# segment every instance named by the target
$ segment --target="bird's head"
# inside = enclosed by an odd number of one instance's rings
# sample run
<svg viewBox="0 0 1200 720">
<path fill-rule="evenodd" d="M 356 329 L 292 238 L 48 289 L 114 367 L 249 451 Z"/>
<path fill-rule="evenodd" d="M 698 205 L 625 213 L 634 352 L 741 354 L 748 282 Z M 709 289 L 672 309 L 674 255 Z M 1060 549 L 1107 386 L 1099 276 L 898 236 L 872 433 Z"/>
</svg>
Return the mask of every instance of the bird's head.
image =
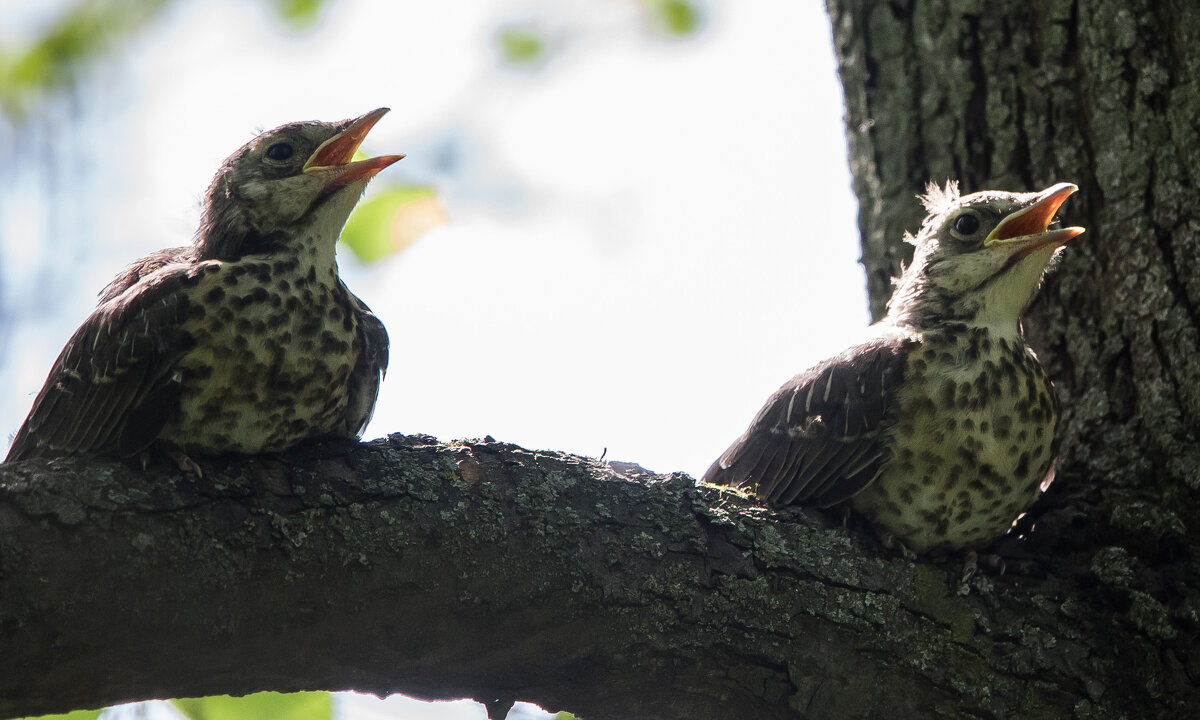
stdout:
<svg viewBox="0 0 1200 720">
<path fill-rule="evenodd" d="M 955 321 L 1016 332 L 1020 315 L 1055 255 L 1066 242 L 1085 231 L 1080 227 L 1049 228 L 1059 207 L 1078 187 L 1064 182 L 1037 193 L 983 191 L 960 197 L 955 183 L 948 183 L 944 190 L 932 184 L 924 201 L 929 214 L 917 235 L 905 238 L 916 246 L 912 263 L 899 278 L 887 311 L 890 319 L 922 328 L 938 322 Z"/>
<path fill-rule="evenodd" d="M 380 108 L 357 118 L 336 122 L 296 122 L 262 133 L 227 158 L 218 171 L 206 195 L 203 219 L 195 242 L 198 259 L 232 259 L 250 253 L 270 251 L 293 238 L 328 244 L 330 253 L 345 222 L 372 176 L 405 156 L 388 155 L 352 162 L 353 156 L 368 132 L 389 109 Z"/>
</svg>

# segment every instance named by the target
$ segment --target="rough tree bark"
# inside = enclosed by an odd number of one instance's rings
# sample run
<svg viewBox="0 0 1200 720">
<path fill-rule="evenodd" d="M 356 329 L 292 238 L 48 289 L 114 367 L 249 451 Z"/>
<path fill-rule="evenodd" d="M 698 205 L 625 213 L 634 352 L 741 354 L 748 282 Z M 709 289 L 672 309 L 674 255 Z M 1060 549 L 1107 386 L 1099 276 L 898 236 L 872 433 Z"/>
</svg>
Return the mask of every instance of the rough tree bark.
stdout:
<svg viewBox="0 0 1200 720">
<path fill-rule="evenodd" d="M 873 309 L 878 316 L 888 295 L 887 281 L 909 249 L 896 241 L 906 227 L 914 231 L 920 210 L 910 200 L 928 179 L 958 178 L 966 191 L 993 187 L 1032 191 L 1066 179 L 1082 187 L 1065 207 L 1065 220 L 1090 229 L 1072 245 L 1030 310 L 1025 329 L 1057 384 L 1065 412 L 1058 480 L 1030 515 L 1030 549 L 1046 559 L 1060 584 L 1085 600 L 1079 609 L 1103 635 L 1089 640 L 1092 658 L 1108 657 L 1114 669 L 1097 683 L 1131 692 L 1148 704 L 1131 716 L 1159 717 L 1158 702 L 1194 696 L 1200 677 L 1200 497 L 1200 356 L 1197 352 L 1200 335 L 1200 219 L 1196 214 L 1200 167 L 1200 14 L 1192 3 L 1110 0 L 1069 0 L 954 3 L 920 0 L 828 0 L 847 103 L 847 125 Z M 1050 642 L 1058 642 L 1073 630 L 1048 628 Z M 1085 716 L 1089 700 L 1083 697 L 1075 713 Z"/>
<path fill-rule="evenodd" d="M 207 465 L 204 480 L 83 460 L 0 466 L 0 634 L 0 716 L 55 711 L 149 697 L 325 688 L 404 693 L 429 698 L 524 699 L 598 718 L 1066 717 L 1085 707 L 1106 718 L 1181 710 L 1199 699 L 1195 688 L 1149 701 L 1144 677 L 1132 677 L 1119 666 L 1137 662 L 1162 688 L 1180 684 L 1181 667 L 1161 665 L 1153 637 L 1126 643 L 1133 621 L 1095 610 L 1112 599 L 1088 586 L 1063 583 L 1052 562 L 1009 539 L 1009 574 L 958 583 L 958 563 L 912 562 L 878 550 L 870 535 L 818 516 L 771 513 L 728 491 L 698 487 L 687 475 L 652 476 L 638 469 L 488 442 L 441 445 L 430 438 L 395 438 L 363 445 L 335 444 L 305 448 L 284 457 Z M 1155 632 L 1170 635 L 1172 625 L 1163 617 Z"/>
<path fill-rule="evenodd" d="M 925 718 L 1187 718 L 1200 706 L 1199 459 L 1195 438 L 1200 406 L 1200 278 L 1189 262 L 1200 250 L 1195 194 L 1200 164 L 1200 21 L 1187 3 L 1053 1 L 1043 3 L 829 0 L 843 80 L 864 250 L 876 312 L 905 250 L 897 240 L 920 216 L 913 198 L 927 179 L 960 178 L 965 188 L 1033 189 L 1069 179 L 1083 188 L 1067 205 L 1067 221 L 1088 226 L 1034 305 L 1027 328 L 1062 393 L 1066 413 L 1059 479 L 1015 532 L 997 545 L 1009 568 L 962 584 L 953 560 L 896 558 L 858 528 L 812 514 L 769 512 L 734 494 L 583 459 L 486 442 L 446 446 L 421 438 L 305 448 L 283 457 L 207 465 L 204 481 L 106 463 L 32 462 L 0 468 L 0 716 L 54 711 L 144 697 L 324 688 L 538 702 L 596 718 Z"/>
</svg>

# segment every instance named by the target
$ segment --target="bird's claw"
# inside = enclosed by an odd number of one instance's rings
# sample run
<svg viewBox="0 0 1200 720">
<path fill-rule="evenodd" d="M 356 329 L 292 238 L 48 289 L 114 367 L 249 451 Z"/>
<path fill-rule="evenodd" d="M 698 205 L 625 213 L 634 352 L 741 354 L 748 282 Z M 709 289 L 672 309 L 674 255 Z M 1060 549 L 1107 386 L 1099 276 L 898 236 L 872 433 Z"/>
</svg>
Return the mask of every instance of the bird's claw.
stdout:
<svg viewBox="0 0 1200 720">
<path fill-rule="evenodd" d="M 1006 564 L 1003 558 L 997 554 L 987 554 L 980 556 L 974 549 L 965 551 L 963 565 L 963 572 L 961 578 L 962 583 L 968 582 L 978 571 L 980 564 L 989 569 L 995 570 L 997 575 L 1004 575 L 1006 568 Z"/>
<path fill-rule="evenodd" d="M 160 443 L 160 449 L 166 457 L 172 461 L 177 468 L 183 473 L 192 475 L 197 479 L 203 478 L 203 472 L 199 465 L 189 456 L 186 453 L 176 446 L 164 443 Z"/>
</svg>

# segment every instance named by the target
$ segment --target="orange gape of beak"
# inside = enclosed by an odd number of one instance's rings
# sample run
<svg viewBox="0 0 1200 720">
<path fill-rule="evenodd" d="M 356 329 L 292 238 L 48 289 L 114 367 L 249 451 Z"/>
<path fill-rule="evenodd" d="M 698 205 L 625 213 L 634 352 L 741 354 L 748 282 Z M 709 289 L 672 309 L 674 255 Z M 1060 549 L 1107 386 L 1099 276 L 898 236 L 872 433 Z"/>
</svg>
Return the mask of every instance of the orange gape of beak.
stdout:
<svg viewBox="0 0 1200 720">
<path fill-rule="evenodd" d="M 1041 192 L 1034 204 L 1008 216 L 984 240 L 984 247 L 994 247 L 1000 245 L 1011 245 L 1022 255 L 1048 245 L 1059 246 L 1085 231 L 1083 227 L 1070 227 L 1052 230 L 1047 230 L 1061 204 L 1079 188 L 1072 183 L 1059 183 Z"/>
<path fill-rule="evenodd" d="M 370 130 L 389 109 L 379 108 L 356 119 L 344 130 L 320 145 L 307 160 L 303 168 L 303 172 L 325 172 L 330 174 L 325 190 L 329 192 L 356 181 L 369 179 L 386 167 L 403 158 L 404 154 L 394 155 L 386 155 L 355 162 L 350 161 Z"/>
</svg>

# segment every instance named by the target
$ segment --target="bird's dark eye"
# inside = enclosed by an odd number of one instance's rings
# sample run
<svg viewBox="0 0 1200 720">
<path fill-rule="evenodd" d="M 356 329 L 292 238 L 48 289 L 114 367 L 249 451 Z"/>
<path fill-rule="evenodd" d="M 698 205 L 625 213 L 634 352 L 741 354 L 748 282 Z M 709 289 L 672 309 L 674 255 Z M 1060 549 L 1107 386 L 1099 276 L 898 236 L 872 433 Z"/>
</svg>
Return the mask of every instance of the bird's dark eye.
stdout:
<svg viewBox="0 0 1200 720">
<path fill-rule="evenodd" d="M 289 143 L 280 142 L 272 145 L 267 149 L 266 154 L 267 158 L 277 161 L 282 161 L 286 160 L 292 156 L 294 152 L 293 148 Z"/>
<path fill-rule="evenodd" d="M 955 221 L 954 228 L 958 233 L 964 235 L 971 235 L 979 229 L 980 225 L 980 220 L 973 214 L 967 213 L 959 216 Z"/>
</svg>

